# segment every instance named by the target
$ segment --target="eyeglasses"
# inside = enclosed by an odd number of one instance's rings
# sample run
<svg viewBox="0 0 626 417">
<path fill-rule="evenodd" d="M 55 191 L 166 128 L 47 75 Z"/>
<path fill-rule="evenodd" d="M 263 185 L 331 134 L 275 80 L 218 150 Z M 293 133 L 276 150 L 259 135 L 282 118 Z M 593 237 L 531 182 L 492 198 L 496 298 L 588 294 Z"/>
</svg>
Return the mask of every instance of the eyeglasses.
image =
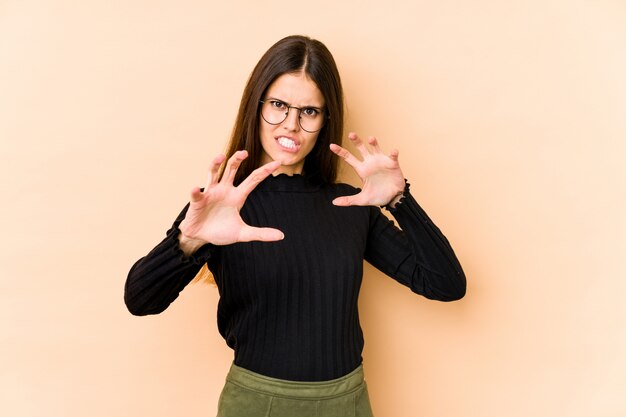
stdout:
<svg viewBox="0 0 626 417">
<path fill-rule="evenodd" d="M 322 129 L 328 117 L 322 109 L 315 107 L 296 107 L 277 99 L 268 99 L 266 100 L 260 100 L 261 106 L 261 115 L 266 122 L 273 125 L 277 125 L 283 123 L 288 116 L 290 109 L 294 109 L 298 110 L 298 121 L 301 128 L 305 131 L 311 133 L 315 133 Z"/>
</svg>

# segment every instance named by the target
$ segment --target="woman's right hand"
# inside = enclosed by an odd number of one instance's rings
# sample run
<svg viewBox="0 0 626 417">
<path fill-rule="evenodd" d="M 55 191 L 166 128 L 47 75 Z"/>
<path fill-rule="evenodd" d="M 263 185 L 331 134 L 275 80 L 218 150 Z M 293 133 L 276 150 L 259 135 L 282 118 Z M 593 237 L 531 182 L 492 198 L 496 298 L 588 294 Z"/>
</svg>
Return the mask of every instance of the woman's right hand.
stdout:
<svg viewBox="0 0 626 417">
<path fill-rule="evenodd" d="M 204 191 L 197 187 L 192 190 L 190 205 L 185 217 L 179 226 L 181 232 L 179 236 L 180 247 L 187 256 L 191 254 L 201 246 L 207 243 L 218 245 L 226 245 L 238 242 L 259 241 L 276 241 L 284 238 L 283 234 L 279 229 L 253 227 L 246 224 L 242 219 L 239 212 L 251 191 L 281 165 L 279 161 L 270 162 L 256 169 L 243 181 L 236 188 L 233 184 L 235 175 L 242 161 L 248 156 L 247 151 L 237 151 L 231 156 L 226 165 L 222 178 L 218 182 L 218 175 L 219 169 L 225 159 L 225 155 L 220 155 L 214 159 Z"/>
</svg>

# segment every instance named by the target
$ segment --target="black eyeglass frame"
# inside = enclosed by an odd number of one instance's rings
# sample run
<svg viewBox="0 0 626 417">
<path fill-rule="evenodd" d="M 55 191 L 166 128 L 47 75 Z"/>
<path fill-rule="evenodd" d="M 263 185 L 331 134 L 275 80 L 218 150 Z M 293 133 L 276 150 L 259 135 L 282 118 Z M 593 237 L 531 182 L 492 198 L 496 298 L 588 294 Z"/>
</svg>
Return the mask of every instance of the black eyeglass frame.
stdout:
<svg viewBox="0 0 626 417">
<path fill-rule="evenodd" d="M 325 125 L 327 120 L 330 119 L 330 115 L 325 110 L 319 109 L 323 114 L 323 121 L 321 126 L 318 130 L 310 131 L 304 128 L 301 123 L 301 113 L 303 109 L 311 108 L 318 109 L 317 107 L 308 106 L 303 108 L 290 105 L 282 100 L 274 99 L 268 99 L 264 100 L 259 100 L 261 107 L 265 102 L 270 101 L 277 101 L 282 103 L 287 106 L 287 111 L 283 120 L 277 123 L 271 123 L 264 117 L 262 107 L 260 113 L 263 120 L 269 124 L 274 125 L 278 125 L 282 123 L 288 118 L 289 112 L 292 108 L 298 110 L 298 123 L 300 127 L 305 131 L 309 133 L 316 133 L 322 130 Z"/>
</svg>

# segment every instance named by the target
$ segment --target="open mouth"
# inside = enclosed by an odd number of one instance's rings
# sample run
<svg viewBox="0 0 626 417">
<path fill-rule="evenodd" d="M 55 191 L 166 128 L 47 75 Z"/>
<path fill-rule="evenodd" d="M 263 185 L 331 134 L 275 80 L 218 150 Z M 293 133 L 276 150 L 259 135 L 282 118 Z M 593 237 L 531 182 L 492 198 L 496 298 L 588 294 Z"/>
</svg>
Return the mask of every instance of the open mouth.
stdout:
<svg viewBox="0 0 626 417">
<path fill-rule="evenodd" d="M 288 137 L 282 136 L 280 136 L 275 139 L 281 148 L 287 151 L 295 152 L 299 149 L 300 145 L 293 139 Z"/>
</svg>

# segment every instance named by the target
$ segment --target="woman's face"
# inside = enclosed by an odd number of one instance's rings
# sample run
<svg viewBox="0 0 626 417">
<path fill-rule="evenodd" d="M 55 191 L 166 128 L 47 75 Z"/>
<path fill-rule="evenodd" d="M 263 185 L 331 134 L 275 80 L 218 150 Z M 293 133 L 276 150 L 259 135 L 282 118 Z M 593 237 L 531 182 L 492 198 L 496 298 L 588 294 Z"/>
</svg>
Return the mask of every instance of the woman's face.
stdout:
<svg viewBox="0 0 626 417">
<path fill-rule="evenodd" d="M 302 129 L 299 120 L 299 110 L 291 108 L 285 120 L 281 123 L 274 125 L 269 123 L 260 116 L 260 139 L 263 150 L 261 160 L 262 164 L 277 160 L 283 163 L 274 174 L 284 173 L 289 175 L 302 174 L 305 158 L 313 148 L 316 142 L 319 132 L 311 133 Z M 323 109 L 325 105 L 324 97 L 315 83 L 304 72 L 284 74 L 277 78 L 269 87 L 263 99 L 265 101 L 273 101 L 269 105 L 280 106 L 284 104 L 300 108 L 308 108 L 307 112 L 312 113 L 312 108 Z"/>
</svg>

